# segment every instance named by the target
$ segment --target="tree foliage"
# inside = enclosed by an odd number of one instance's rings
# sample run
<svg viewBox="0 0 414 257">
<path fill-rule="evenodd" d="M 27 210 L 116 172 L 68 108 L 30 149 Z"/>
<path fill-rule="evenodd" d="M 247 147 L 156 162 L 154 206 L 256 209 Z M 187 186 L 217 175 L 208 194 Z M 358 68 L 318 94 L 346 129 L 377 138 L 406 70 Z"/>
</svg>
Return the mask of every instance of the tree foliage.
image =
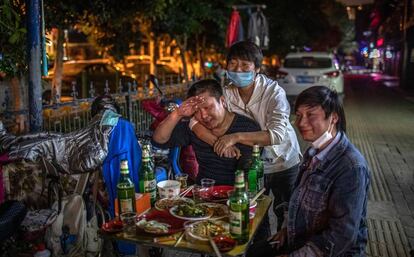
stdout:
<svg viewBox="0 0 414 257">
<path fill-rule="evenodd" d="M 299 47 L 308 46 L 321 50 L 325 50 L 336 46 L 342 42 L 351 39 L 343 35 L 351 35 L 352 27 L 346 17 L 345 8 L 335 1 L 327 0 L 306 0 L 284 1 L 262 0 L 238 1 L 218 0 L 214 1 L 206 0 L 195 1 L 191 0 L 155 0 L 149 1 L 121 0 L 78 0 L 64 1 L 44 0 L 46 28 L 73 28 L 75 25 L 88 35 L 89 39 L 94 42 L 112 56 L 119 60 L 129 53 L 131 46 L 139 47 L 142 39 L 142 26 L 147 26 L 152 35 L 156 37 L 166 34 L 175 39 L 183 50 L 189 49 L 195 52 L 211 46 L 219 50 L 224 50 L 225 33 L 232 5 L 236 3 L 247 4 L 267 4 L 267 9 L 263 10 L 268 19 L 270 27 L 270 46 L 269 53 L 284 54 L 291 50 L 291 46 Z M 0 70 L 10 75 L 26 70 L 25 53 L 26 34 L 25 11 L 25 5 L 23 0 L 3 0 L 0 6 Z M 246 25 L 247 19 L 247 11 L 240 11 Z"/>
<path fill-rule="evenodd" d="M 85 14 L 82 21 L 81 26 L 83 32 L 88 35 L 90 39 L 102 48 L 106 49 L 107 52 L 116 59 L 120 60 L 129 53 L 130 46 L 134 45 L 138 48 L 141 42 L 142 36 L 140 28 L 143 16 L 156 17 L 161 15 L 166 5 L 166 1 L 162 0 L 144 1 L 125 0 L 121 1 L 117 0 L 93 0 L 93 8 L 90 8 Z"/>
<path fill-rule="evenodd" d="M 8 0 L 4 0 L 0 7 L 0 72 L 5 73 L 6 76 L 13 77 L 25 72 L 27 70 L 26 55 L 26 40 L 25 15 L 24 17 L 25 6 L 24 1 L 18 0 L 12 1 Z"/>
</svg>

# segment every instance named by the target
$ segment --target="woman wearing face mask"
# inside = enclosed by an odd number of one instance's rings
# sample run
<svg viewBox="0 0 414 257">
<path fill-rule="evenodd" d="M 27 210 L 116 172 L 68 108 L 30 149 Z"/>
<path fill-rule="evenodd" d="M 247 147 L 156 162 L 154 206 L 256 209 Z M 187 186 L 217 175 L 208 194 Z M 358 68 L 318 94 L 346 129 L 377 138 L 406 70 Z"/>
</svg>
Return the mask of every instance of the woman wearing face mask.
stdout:
<svg viewBox="0 0 414 257">
<path fill-rule="evenodd" d="M 192 130 L 197 136 L 213 146 L 216 153 L 221 156 L 231 157 L 236 156 L 228 152 L 237 143 L 253 146 L 255 143 L 265 147 L 261 156 L 264 162 L 264 186 L 267 190 L 266 194 L 272 191 L 275 198 L 273 204 L 275 213 L 278 219 L 278 227 L 281 226 L 284 216 L 283 203 L 288 203 L 293 184 L 297 176 L 300 159 L 300 149 L 295 132 L 289 121 L 290 107 L 283 89 L 274 81 L 259 73 L 263 57 L 261 49 L 252 42 L 242 41 L 231 46 L 227 56 L 227 82 L 223 89 L 228 110 L 248 117 L 256 121 L 262 127 L 260 132 L 242 132 L 216 137 L 200 125 L 192 125 Z M 257 234 L 266 237 L 270 236 L 269 222 L 266 218 L 262 227 L 266 230 Z"/>
<path fill-rule="evenodd" d="M 343 107 L 336 92 L 332 91 L 328 87 L 318 86 L 305 90 L 298 96 L 295 104 L 296 120 L 295 124 L 304 140 L 311 143 L 311 147 L 306 150 L 289 204 L 288 218 L 280 232 L 270 240 L 270 244 L 252 247 L 251 252 L 255 252 L 254 256 L 259 253 L 258 249 L 271 249 L 270 245 L 277 246 L 268 254 L 261 254 L 260 257 L 277 255 L 276 249 L 284 248 L 290 256 L 298 257 L 305 256 L 365 256 L 365 250 L 367 239 L 366 212 L 367 204 L 367 197 L 370 180 L 370 173 L 365 159 L 346 136 L 346 122 Z"/>
</svg>

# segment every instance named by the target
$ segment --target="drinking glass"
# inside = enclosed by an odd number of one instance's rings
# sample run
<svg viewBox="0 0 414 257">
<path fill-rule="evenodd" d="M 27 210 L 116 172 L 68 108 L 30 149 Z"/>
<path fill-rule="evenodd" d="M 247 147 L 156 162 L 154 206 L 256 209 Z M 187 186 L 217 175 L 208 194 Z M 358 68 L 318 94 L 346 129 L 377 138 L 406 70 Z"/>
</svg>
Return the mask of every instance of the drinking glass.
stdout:
<svg viewBox="0 0 414 257">
<path fill-rule="evenodd" d="M 187 188 L 187 184 L 188 174 L 180 173 L 182 174 L 179 174 L 175 176 L 176 180 L 180 182 L 181 186 L 180 187 L 181 189 L 185 189 Z"/>
<path fill-rule="evenodd" d="M 136 233 L 135 230 L 135 226 L 136 218 L 137 216 L 135 212 L 128 212 L 120 214 L 120 218 L 124 225 L 124 232 L 128 234 L 128 235 L 132 235 Z"/>
<path fill-rule="evenodd" d="M 215 180 L 214 179 L 204 178 L 202 179 L 201 180 L 202 194 L 202 198 L 209 199 L 211 195 L 212 191 L 212 187 L 214 186 L 215 182 Z"/>
<path fill-rule="evenodd" d="M 202 202 L 202 196 L 201 198 L 202 191 L 202 187 L 199 185 L 194 184 L 193 187 L 192 192 L 194 201 L 197 203 Z"/>
</svg>

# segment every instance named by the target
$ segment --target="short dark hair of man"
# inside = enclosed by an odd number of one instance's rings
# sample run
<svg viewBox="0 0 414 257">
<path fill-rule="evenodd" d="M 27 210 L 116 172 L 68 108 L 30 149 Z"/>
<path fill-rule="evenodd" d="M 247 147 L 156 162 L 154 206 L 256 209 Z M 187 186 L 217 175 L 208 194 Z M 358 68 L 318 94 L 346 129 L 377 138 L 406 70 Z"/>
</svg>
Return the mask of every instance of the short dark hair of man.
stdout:
<svg viewBox="0 0 414 257">
<path fill-rule="evenodd" d="M 296 99 L 294 108 L 295 113 L 300 106 L 305 106 L 314 107 L 320 105 L 325 113 L 325 118 L 329 117 L 333 113 L 337 113 L 339 119 L 336 125 L 336 130 L 346 132 L 346 120 L 343 106 L 342 101 L 338 95 L 336 91 L 332 90 L 325 86 L 313 86 L 303 91 L 298 95 Z"/>
<path fill-rule="evenodd" d="M 219 100 L 222 95 L 223 97 L 223 90 L 220 84 L 216 80 L 212 79 L 205 79 L 198 81 L 193 84 L 192 85 L 188 91 L 187 96 L 187 98 L 199 95 L 205 92 L 208 92 L 211 96 L 215 97 L 217 101 Z"/>
<path fill-rule="evenodd" d="M 103 95 L 95 98 L 91 106 L 91 115 L 92 117 L 99 113 L 101 110 L 105 109 L 109 109 L 117 113 L 120 113 L 120 109 L 118 105 L 113 98 L 109 95 Z"/>
<path fill-rule="evenodd" d="M 263 60 L 263 55 L 261 50 L 257 45 L 252 42 L 248 41 L 242 41 L 234 44 L 230 47 L 226 60 L 227 60 L 227 64 L 233 59 L 239 59 L 253 62 L 255 66 L 255 68 L 260 68 Z"/>
</svg>

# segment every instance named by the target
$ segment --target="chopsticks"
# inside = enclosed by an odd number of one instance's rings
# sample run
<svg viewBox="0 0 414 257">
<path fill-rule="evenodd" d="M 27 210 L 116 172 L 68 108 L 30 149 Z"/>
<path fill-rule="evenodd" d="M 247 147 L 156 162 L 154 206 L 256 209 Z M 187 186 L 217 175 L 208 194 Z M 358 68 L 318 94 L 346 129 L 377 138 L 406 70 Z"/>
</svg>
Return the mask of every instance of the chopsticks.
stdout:
<svg viewBox="0 0 414 257">
<path fill-rule="evenodd" d="M 209 229 L 207 231 L 208 239 L 210 243 L 211 247 L 212 247 L 217 257 L 222 257 L 222 256 L 216 244 L 212 238 L 211 237 Z"/>
<path fill-rule="evenodd" d="M 185 195 L 186 195 L 193 189 L 194 185 L 192 185 L 190 186 L 182 192 L 179 194 L 180 199 L 181 197 L 185 197 Z"/>
<path fill-rule="evenodd" d="M 175 243 L 173 247 L 176 247 L 181 241 L 185 234 L 185 231 L 183 231 L 180 236 Z"/>
<path fill-rule="evenodd" d="M 174 236 L 169 235 L 171 236 L 157 237 L 156 237 L 153 239 L 154 243 L 158 243 L 172 241 L 178 239 L 176 238 L 178 237 Z"/>
<path fill-rule="evenodd" d="M 259 197 L 264 193 L 266 189 L 264 188 L 262 188 L 250 201 L 250 205 L 253 205 L 251 204 L 259 198 L 257 197 Z"/>
</svg>

